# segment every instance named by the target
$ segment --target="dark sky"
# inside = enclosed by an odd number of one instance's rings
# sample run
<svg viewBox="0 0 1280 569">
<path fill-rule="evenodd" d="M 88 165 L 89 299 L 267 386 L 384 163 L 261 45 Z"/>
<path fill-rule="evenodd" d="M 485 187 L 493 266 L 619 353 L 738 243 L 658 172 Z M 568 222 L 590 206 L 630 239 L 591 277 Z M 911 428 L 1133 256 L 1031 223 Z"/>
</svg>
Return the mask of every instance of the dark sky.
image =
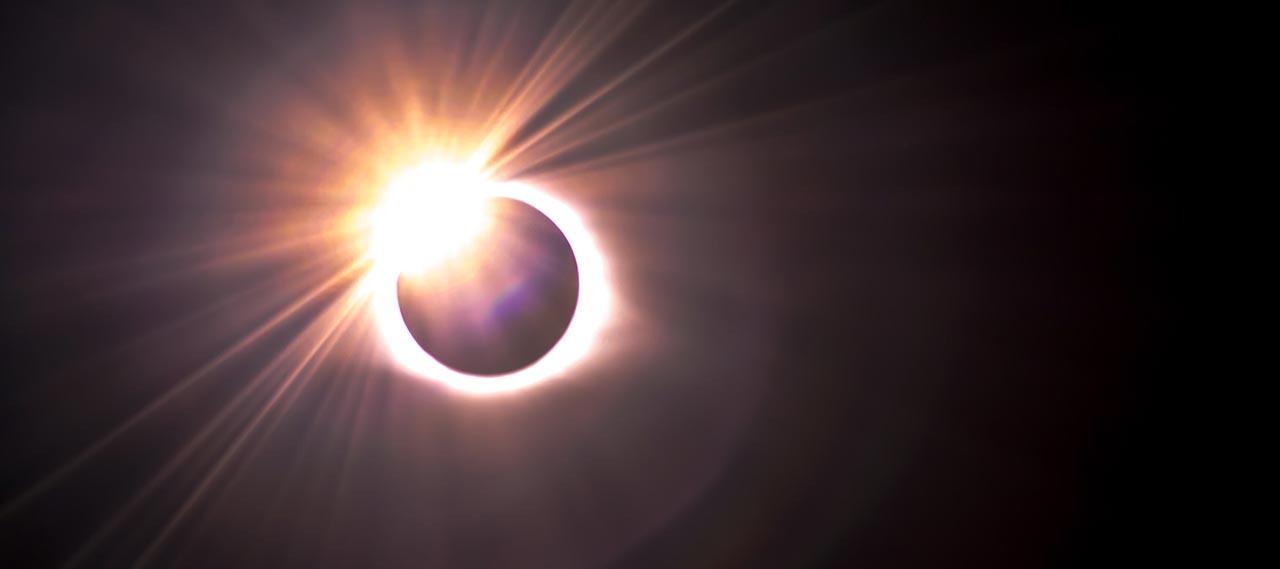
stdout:
<svg viewBox="0 0 1280 569">
<path fill-rule="evenodd" d="M 607 339 L 608 355 L 569 378 L 511 398 L 475 399 L 406 377 L 347 339 L 259 430 L 243 430 L 269 396 L 251 381 L 337 296 L 330 290 L 100 447 L 93 446 L 303 292 L 297 284 L 335 268 L 312 249 L 217 264 L 217 252 L 281 216 L 326 208 L 322 199 L 262 191 L 282 179 L 251 156 L 301 156 L 296 164 L 322 163 L 280 142 L 267 101 L 313 100 L 335 114 L 350 113 L 339 90 L 314 87 L 389 36 L 417 46 L 420 21 L 468 38 L 483 14 L 499 14 L 518 29 L 503 56 L 519 62 L 567 9 L 563 2 L 387 2 L 345 6 L 321 2 L 100 3 L 27 8 L 5 14 L 0 286 L 0 566 L 349 567 L 772 567 L 1069 566 L 1148 562 L 1163 526 L 1155 414 L 1169 349 L 1176 108 L 1167 96 L 1179 52 L 1162 15 L 1073 3 L 807 2 L 676 2 L 657 1 L 641 12 L 514 134 L 514 147 L 702 17 L 713 16 L 562 128 L 575 133 L 617 120 L 621 126 L 561 153 L 513 164 L 504 174 L 553 186 L 586 212 L 604 242 L 627 317 Z M 304 167 L 287 180 L 323 178 L 329 170 Z M 367 15 L 372 24 L 355 34 L 348 19 Z"/>
</svg>

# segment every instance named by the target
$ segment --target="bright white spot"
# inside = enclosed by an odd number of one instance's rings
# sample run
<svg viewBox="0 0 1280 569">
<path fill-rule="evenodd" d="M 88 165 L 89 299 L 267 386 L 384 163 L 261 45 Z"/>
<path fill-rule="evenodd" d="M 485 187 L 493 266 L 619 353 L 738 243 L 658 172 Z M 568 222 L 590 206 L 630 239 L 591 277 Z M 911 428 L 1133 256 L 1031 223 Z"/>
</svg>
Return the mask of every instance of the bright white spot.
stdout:
<svg viewBox="0 0 1280 569">
<path fill-rule="evenodd" d="M 491 221 L 487 210 L 482 178 L 463 168 L 451 165 L 427 164 L 409 170 L 391 182 L 381 203 L 373 212 L 371 253 L 376 263 L 385 267 L 393 267 L 398 272 L 415 272 L 428 269 L 456 254 L 488 227 Z"/>
<path fill-rule="evenodd" d="M 610 311 L 610 295 L 604 259 L 584 223 L 571 207 L 535 187 L 517 182 L 495 182 L 462 167 L 432 165 L 417 168 L 396 182 L 375 215 L 373 253 L 375 264 L 366 283 L 372 290 L 372 312 L 392 358 L 407 371 L 467 393 L 490 394 L 520 390 L 560 375 L 588 354 Z M 566 237 L 578 265 L 579 293 L 574 315 L 559 342 L 533 364 L 508 374 L 489 376 L 466 374 L 445 366 L 421 348 L 406 326 L 399 305 L 397 283 L 400 273 L 429 267 L 456 253 L 488 225 L 486 199 L 507 198 L 523 202 L 545 214 Z M 434 188 L 445 193 L 431 193 Z"/>
</svg>

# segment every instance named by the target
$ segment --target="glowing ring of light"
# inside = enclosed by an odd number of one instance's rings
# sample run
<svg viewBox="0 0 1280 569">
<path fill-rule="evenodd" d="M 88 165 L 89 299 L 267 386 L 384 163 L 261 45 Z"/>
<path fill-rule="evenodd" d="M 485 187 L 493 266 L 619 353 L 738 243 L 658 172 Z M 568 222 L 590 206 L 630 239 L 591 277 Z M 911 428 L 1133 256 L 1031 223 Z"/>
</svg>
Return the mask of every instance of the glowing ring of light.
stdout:
<svg viewBox="0 0 1280 569">
<path fill-rule="evenodd" d="M 370 274 L 372 290 L 371 304 L 374 318 L 393 359 L 407 370 L 423 378 L 438 381 L 455 390 L 475 394 L 488 394 L 520 390 L 560 375 L 588 352 L 607 317 L 610 297 L 604 259 L 584 223 L 572 208 L 542 191 L 524 183 L 487 181 L 477 189 L 485 199 L 508 198 L 525 203 L 548 217 L 565 237 L 577 263 L 579 284 L 578 299 L 569 324 L 557 343 L 538 360 L 526 367 L 502 375 L 476 375 L 460 372 L 441 363 L 420 346 L 410 332 L 400 310 L 397 287 L 400 271 L 394 268 L 375 265 Z"/>
</svg>

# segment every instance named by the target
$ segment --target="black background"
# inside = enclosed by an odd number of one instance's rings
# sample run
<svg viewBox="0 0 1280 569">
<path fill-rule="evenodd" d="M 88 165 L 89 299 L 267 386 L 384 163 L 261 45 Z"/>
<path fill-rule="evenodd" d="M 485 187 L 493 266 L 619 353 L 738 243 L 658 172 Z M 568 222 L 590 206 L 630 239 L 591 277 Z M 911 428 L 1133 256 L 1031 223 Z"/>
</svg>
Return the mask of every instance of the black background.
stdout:
<svg viewBox="0 0 1280 569">
<path fill-rule="evenodd" d="M 168 539 L 150 563 L 178 566 L 1010 566 L 1068 566 L 1150 562 L 1169 524 L 1156 412 L 1170 362 L 1170 259 L 1178 157 L 1170 79 L 1181 54 L 1173 28 L 1161 14 L 1075 4 L 897 2 L 857 3 L 736 3 L 606 102 L 624 114 L 649 98 L 738 65 L 732 78 L 572 153 L 510 173 L 555 180 L 597 214 L 624 295 L 651 340 L 571 381 L 500 402 L 462 398 L 384 371 L 360 371 L 368 390 L 357 421 L 319 395 L 301 397 L 269 441 L 236 465 L 239 478 Z M 220 112 L 264 67 L 289 68 L 291 45 L 333 54 L 361 47 L 328 36 L 342 11 L 318 2 L 273 8 L 284 22 L 268 42 L 243 25 L 241 2 L 33 7 L 5 15 L 3 122 L 3 359 L 0 365 L 0 504 L 9 504 L 245 331 L 252 316 L 198 311 L 283 271 L 290 257 L 229 269 L 182 270 L 182 256 L 151 256 L 230 230 L 249 208 L 199 181 L 223 173 L 215 154 L 245 126 Z M 265 339 L 221 373 L 223 379 L 131 431 L 128 437 L 0 520 L 0 567 L 55 566 L 71 558 L 112 513 L 284 342 L 287 332 Z M 713 6 L 675 2 L 653 5 L 547 112 L 549 116 Z M 203 470 L 195 465 L 136 511 L 85 558 L 85 566 L 132 565 Z M 592 160 L 721 125 L 738 126 L 644 153 L 621 167 L 628 182 L 592 193 L 592 177 L 560 174 Z M 343 394 L 356 363 L 317 375 L 319 393 Z M 495 437 L 525 450 L 489 464 L 473 450 Z M 613 503 L 628 488 L 660 508 L 633 517 Z M 525 4 L 533 30 L 545 26 L 562 6 Z M 521 467 L 495 482 L 479 481 L 494 464 Z M 326 450 L 351 438 L 356 452 L 341 461 Z M 380 6 L 387 14 L 422 8 L 408 2 Z M 549 520 L 559 520 L 564 534 L 542 539 Z M 345 487 L 328 477 L 347 465 Z"/>
</svg>

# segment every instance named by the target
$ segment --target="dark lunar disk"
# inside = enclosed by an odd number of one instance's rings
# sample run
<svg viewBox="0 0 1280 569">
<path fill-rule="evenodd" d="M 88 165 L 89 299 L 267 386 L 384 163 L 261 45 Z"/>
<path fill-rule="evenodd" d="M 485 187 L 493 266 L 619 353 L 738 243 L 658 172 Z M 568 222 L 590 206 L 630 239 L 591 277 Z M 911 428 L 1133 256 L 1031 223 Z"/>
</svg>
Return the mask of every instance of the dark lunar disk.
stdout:
<svg viewBox="0 0 1280 569">
<path fill-rule="evenodd" d="M 441 363 L 460 372 L 479 375 L 497 375 L 516 371 L 537 361 L 554 346 L 566 330 L 577 304 L 579 282 L 577 264 L 567 239 L 549 218 L 533 207 L 517 200 L 499 198 L 489 201 L 494 222 L 482 236 L 451 259 L 420 274 L 403 274 L 398 281 L 398 299 L 407 327 L 420 346 Z"/>
</svg>

